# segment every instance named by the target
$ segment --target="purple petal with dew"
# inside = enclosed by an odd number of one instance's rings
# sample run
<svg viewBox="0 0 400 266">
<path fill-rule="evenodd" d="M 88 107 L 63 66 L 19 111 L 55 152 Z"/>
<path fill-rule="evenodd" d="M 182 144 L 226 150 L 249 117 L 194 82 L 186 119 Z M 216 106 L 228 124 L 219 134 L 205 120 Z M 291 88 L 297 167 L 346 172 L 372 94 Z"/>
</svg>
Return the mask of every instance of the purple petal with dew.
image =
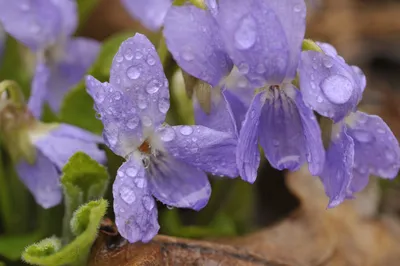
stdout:
<svg viewBox="0 0 400 266">
<path fill-rule="evenodd" d="M 118 169 L 116 179 L 113 185 L 114 209 L 116 223 L 118 230 L 122 236 L 132 243 L 140 241 L 147 243 L 157 234 L 160 227 L 157 220 L 158 216 L 157 206 L 153 197 L 151 196 L 147 179 L 148 178 L 142 163 L 131 158 Z"/>
<path fill-rule="evenodd" d="M 236 151 L 237 141 L 234 135 L 227 133 L 215 130 L 202 126 L 175 126 L 171 127 L 167 126 L 159 129 L 159 134 L 163 143 L 163 145 L 169 154 L 179 160 L 194 167 L 213 174 L 234 177 L 238 176 L 238 172 L 236 162 Z"/>
<path fill-rule="evenodd" d="M 159 200 L 166 205 L 181 208 L 190 208 L 198 211 L 207 205 L 211 192 L 211 187 L 206 174 L 202 171 L 192 166 L 169 155 L 160 153 L 156 160 L 150 163 L 148 170 L 149 181 L 152 194 Z"/>
<path fill-rule="evenodd" d="M 164 34 L 169 50 L 181 68 L 191 75 L 208 83 L 213 86 L 217 86 L 224 76 L 228 74 L 232 68 L 233 64 L 226 53 L 220 35 L 218 28 L 215 26 L 216 22 L 214 18 L 209 11 L 204 10 L 191 6 L 183 6 L 179 7 L 173 7 L 169 10 L 165 22 Z"/>
<path fill-rule="evenodd" d="M 236 156 L 236 160 L 239 173 L 242 179 L 250 183 L 254 183 L 256 179 L 257 175 L 257 171 L 260 161 L 260 153 L 258 147 L 259 127 L 260 119 L 262 108 L 265 102 L 266 92 L 259 92 L 254 98 L 247 112 L 240 132 L 239 137 Z"/>
</svg>

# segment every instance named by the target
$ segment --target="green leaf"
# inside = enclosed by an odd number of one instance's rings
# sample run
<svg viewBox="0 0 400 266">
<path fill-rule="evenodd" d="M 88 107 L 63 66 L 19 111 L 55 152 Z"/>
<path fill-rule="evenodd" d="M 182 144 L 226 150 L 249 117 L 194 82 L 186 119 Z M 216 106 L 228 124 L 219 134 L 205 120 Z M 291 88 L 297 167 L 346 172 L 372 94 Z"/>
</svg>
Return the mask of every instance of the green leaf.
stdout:
<svg viewBox="0 0 400 266">
<path fill-rule="evenodd" d="M 63 169 L 63 174 L 61 178 L 61 182 L 64 190 L 65 204 L 65 210 L 63 232 L 64 239 L 67 243 L 71 237 L 69 224 L 73 212 L 78 209 L 79 206 L 91 200 L 102 198 L 107 188 L 109 177 L 106 168 L 94 160 L 84 153 L 78 152 L 71 157 Z"/>
<path fill-rule="evenodd" d="M 28 53 L 13 37 L 7 36 L 6 43 L 6 47 L 1 60 L 0 65 L 0 80 L 13 80 L 17 82 L 21 86 L 25 96 L 27 97 L 29 94 L 31 73 L 27 67 L 30 64 L 25 64 L 28 62 L 24 62 L 24 58 L 26 59 L 30 59 L 29 54 L 24 55 L 24 53 Z"/>
<path fill-rule="evenodd" d="M 61 107 L 60 116 L 60 121 L 77 126 L 98 134 L 102 132 L 103 126 L 101 122 L 96 118 L 96 114 L 93 108 L 93 99 L 87 94 L 84 81 L 82 80 L 76 87 L 69 91 L 67 95 L 65 96 Z M 103 44 L 97 60 L 91 68 L 88 73 L 103 82 L 108 80 L 111 64 L 114 56 L 117 52 L 122 42 L 128 38 L 133 36 L 134 32 L 122 32 L 114 35 L 106 40 Z"/>
<path fill-rule="evenodd" d="M 74 240 L 67 245 L 59 249 L 60 240 L 56 238 L 49 238 L 28 247 L 23 254 L 22 257 L 27 263 L 34 265 L 52 266 L 71 265 L 86 265 L 86 261 L 92 245 L 97 235 L 100 223 L 106 211 L 108 202 L 102 199 L 97 201 L 92 201 L 79 208 L 74 214 L 72 227 L 77 229 L 75 231 L 80 233 Z"/>
<path fill-rule="evenodd" d="M 0 255 L 8 259 L 8 260 L 15 261 L 20 259 L 22 253 L 26 247 L 27 246 L 32 243 L 38 241 L 43 235 L 38 231 L 36 232 L 24 235 L 14 235 L 4 236 L 0 237 Z"/>
</svg>

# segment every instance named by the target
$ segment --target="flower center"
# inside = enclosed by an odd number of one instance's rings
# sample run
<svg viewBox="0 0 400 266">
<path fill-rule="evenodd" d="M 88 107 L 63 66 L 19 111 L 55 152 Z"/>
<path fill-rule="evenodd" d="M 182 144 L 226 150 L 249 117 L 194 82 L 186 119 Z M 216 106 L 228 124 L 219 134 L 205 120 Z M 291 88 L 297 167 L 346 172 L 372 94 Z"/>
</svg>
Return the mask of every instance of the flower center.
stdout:
<svg viewBox="0 0 400 266">
<path fill-rule="evenodd" d="M 150 155 L 151 153 L 151 146 L 147 139 L 140 145 L 139 150 L 140 152 L 145 154 Z"/>
</svg>

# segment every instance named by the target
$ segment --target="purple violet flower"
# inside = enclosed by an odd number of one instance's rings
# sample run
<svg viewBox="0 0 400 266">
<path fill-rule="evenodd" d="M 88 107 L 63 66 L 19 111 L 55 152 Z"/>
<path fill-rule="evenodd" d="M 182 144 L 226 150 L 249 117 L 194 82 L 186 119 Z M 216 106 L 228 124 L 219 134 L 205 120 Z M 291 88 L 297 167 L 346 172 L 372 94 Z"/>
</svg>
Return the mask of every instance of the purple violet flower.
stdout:
<svg viewBox="0 0 400 266">
<path fill-rule="evenodd" d="M 42 108 L 44 102 L 48 103 L 54 112 L 58 112 L 61 106 L 62 100 L 67 91 L 75 85 L 81 80 L 88 69 L 94 62 L 100 49 L 100 45 L 97 41 L 81 37 L 73 38 L 72 36 L 77 26 L 77 6 L 75 0 L 63 0 L 59 1 L 49 0 L 16 0 L 12 1 L 4 0 L 0 0 L 0 20 L 7 33 L 8 33 L 28 47 L 37 55 L 37 65 L 32 84 L 31 98 L 28 104 L 34 115 L 38 118 L 41 116 Z"/>
<path fill-rule="evenodd" d="M 243 120 L 247 109 L 249 106 L 253 95 L 253 91 L 249 89 L 250 84 L 244 75 L 240 73 L 233 63 L 226 51 L 218 25 L 216 17 L 218 13 L 217 6 L 215 1 L 207 1 L 208 10 L 203 10 L 191 5 L 181 6 L 174 6 L 168 11 L 165 21 L 164 34 L 168 48 L 179 65 L 184 71 L 197 78 L 203 82 L 202 86 L 208 86 L 208 90 L 204 93 L 209 93 L 210 103 L 211 107 L 210 110 L 203 110 L 199 104 L 195 93 L 193 99 L 196 124 L 203 125 L 217 130 L 229 132 L 238 135 Z M 228 106 L 226 101 L 230 101 Z"/>
<path fill-rule="evenodd" d="M 353 198 L 353 194 L 362 190 L 368 183 L 370 175 L 379 176 L 383 178 L 392 179 L 396 177 L 400 168 L 400 150 L 398 141 L 384 121 L 380 117 L 357 111 L 349 114 L 346 118 L 333 126 L 331 137 L 331 144 L 327 151 L 324 169 L 320 176 L 325 188 L 326 193 L 329 198 L 328 208 L 336 207 L 347 198 Z"/>
<path fill-rule="evenodd" d="M 65 124 L 46 124 L 36 120 L 31 113 L 26 107 L 20 107 L 10 102 L 3 104 L 0 113 L 0 136 L 7 141 L 4 144 L 12 159 L 16 166 L 16 170 L 22 180 L 34 197 L 37 203 L 44 208 L 49 208 L 59 204 L 62 198 L 62 189 L 59 181 L 62 169 L 72 155 L 79 151 L 85 152 L 100 163 L 106 163 L 106 157 L 104 151 L 100 150 L 97 145 L 103 142 L 102 138 L 79 128 Z"/>
<path fill-rule="evenodd" d="M 305 105 L 300 91 L 292 85 L 298 67 L 305 30 L 306 7 L 303 0 L 272 0 L 268 1 L 258 0 L 241 1 L 237 0 L 220 0 L 218 5 L 212 5 L 211 12 L 218 26 L 218 34 L 207 31 L 203 34 L 210 34 L 215 42 L 215 35 L 220 36 L 223 43 L 223 49 L 241 73 L 245 75 L 249 83 L 248 89 L 252 92 L 259 87 L 246 114 L 240 132 L 237 151 L 237 161 L 240 174 L 243 179 L 251 183 L 255 181 L 260 158 L 258 143 L 263 147 L 266 156 L 272 166 L 278 169 L 298 170 L 303 163 L 308 162 L 310 171 L 314 175 L 319 174 L 322 170 L 325 155 L 322 143 L 319 125 L 311 109 Z M 215 52 L 209 56 L 203 58 L 199 63 L 219 55 Z M 220 59 L 217 63 L 222 64 Z"/>
<path fill-rule="evenodd" d="M 100 114 L 104 127 L 103 135 L 106 143 L 115 153 L 126 158 L 126 162 L 120 167 L 113 189 L 116 223 L 121 234 L 131 242 L 141 241 L 148 242 L 157 234 L 159 227 L 157 220 L 157 209 L 153 196 L 165 204 L 171 206 L 199 210 L 206 205 L 210 196 L 211 188 L 205 172 L 232 177 L 238 176 L 235 159 L 236 141 L 231 134 L 217 131 L 201 126 L 170 126 L 163 123 L 169 107 L 169 97 L 168 82 L 154 47 L 144 35 L 137 34 L 123 42 L 113 60 L 110 75 L 110 83 L 102 83 L 89 75 L 86 80 L 87 90 L 94 100 L 96 111 Z"/>
<path fill-rule="evenodd" d="M 122 3 L 131 16 L 139 20 L 144 26 L 153 31 L 159 30 L 162 26 L 164 22 L 164 19 L 168 10 L 172 4 L 172 0 L 121 0 Z"/>
</svg>

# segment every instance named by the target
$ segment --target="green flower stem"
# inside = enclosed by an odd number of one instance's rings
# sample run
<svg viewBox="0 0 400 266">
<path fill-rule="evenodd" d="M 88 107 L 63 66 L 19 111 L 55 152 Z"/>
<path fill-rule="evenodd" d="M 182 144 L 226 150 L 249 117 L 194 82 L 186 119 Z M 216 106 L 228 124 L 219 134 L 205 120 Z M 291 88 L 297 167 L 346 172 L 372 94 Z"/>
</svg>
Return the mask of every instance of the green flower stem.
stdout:
<svg viewBox="0 0 400 266">
<path fill-rule="evenodd" d="M 167 48 L 164 36 L 161 34 L 157 49 L 157 52 L 159 56 L 161 62 L 164 68 L 166 67 L 166 65 L 168 62 L 170 55 Z"/>
<path fill-rule="evenodd" d="M 11 196 L 11 192 L 9 188 L 9 185 L 7 181 L 7 177 L 5 172 L 4 169 L 3 157 L 3 153 L 0 149 L 0 213 L 5 232 L 8 233 L 13 231 L 13 217 L 12 219 L 13 213 L 13 208 L 11 202 L 12 201 Z"/>
</svg>

